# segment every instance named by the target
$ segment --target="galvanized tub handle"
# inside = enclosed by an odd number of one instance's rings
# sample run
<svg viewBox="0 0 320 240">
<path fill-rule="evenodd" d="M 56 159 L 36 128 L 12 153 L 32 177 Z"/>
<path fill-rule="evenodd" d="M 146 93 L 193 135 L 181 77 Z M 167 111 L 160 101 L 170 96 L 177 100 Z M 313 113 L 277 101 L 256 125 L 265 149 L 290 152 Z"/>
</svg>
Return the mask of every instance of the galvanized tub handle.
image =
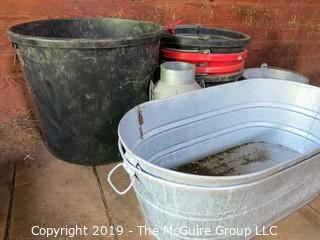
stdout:
<svg viewBox="0 0 320 240">
<path fill-rule="evenodd" d="M 124 190 L 123 191 L 119 190 L 118 189 L 113 183 L 112 180 L 112 176 L 115 171 L 120 167 L 122 166 L 125 170 L 127 168 L 125 168 L 123 163 L 120 163 L 116 165 L 109 173 L 107 179 L 109 184 L 116 193 L 120 195 L 124 195 L 130 191 L 130 190 L 133 186 L 136 179 L 136 178 L 134 175 L 129 186 Z"/>
<path fill-rule="evenodd" d="M 125 153 L 122 145 L 120 139 L 118 141 L 118 146 L 120 154 L 123 159 L 123 163 L 120 163 L 115 166 L 108 174 L 107 180 L 110 185 L 115 192 L 120 195 L 124 195 L 128 192 L 130 191 L 130 190 L 133 186 L 136 179 L 136 176 L 135 171 L 133 171 L 128 167 L 126 165 L 131 163 L 128 159 L 126 155 L 128 154 L 126 153 Z M 131 178 L 131 182 L 127 188 L 125 190 L 121 191 L 113 184 L 112 180 L 112 176 L 113 174 L 119 167 L 123 167 Z"/>
</svg>

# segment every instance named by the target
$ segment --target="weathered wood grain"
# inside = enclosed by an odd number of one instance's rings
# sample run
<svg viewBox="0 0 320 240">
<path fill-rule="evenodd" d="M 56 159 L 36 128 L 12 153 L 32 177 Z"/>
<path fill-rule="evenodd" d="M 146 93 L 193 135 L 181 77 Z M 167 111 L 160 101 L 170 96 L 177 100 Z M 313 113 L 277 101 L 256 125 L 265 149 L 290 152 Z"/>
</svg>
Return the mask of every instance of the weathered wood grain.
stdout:
<svg viewBox="0 0 320 240">
<path fill-rule="evenodd" d="M 0 121 L 9 121 L 12 117 L 20 115 L 25 115 L 29 111 L 31 106 L 31 102 L 30 97 L 27 91 L 24 79 L 23 79 L 21 74 L 15 73 L 17 74 L 5 75 L 0 75 Z"/>
<path fill-rule="evenodd" d="M 315 211 L 320 215 L 320 197 L 317 198 L 310 203 L 309 204 L 314 210 Z"/>
<path fill-rule="evenodd" d="M 14 164 L 7 159 L 3 154 L 4 153 L 0 153 L 0 165 L 0 240 L 5 240 L 5 239 L 7 232 L 7 222 L 10 211 L 10 204 L 12 196 L 12 190 L 13 186 L 12 185 L 14 173 Z"/>
<path fill-rule="evenodd" d="M 43 236 L 33 236 L 31 230 L 33 226 L 50 227 L 74 227 L 76 224 L 80 227 L 88 227 L 89 236 L 77 236 L 72 239 L 115 239 L 113 236 L 92 237 L 92 228 L 94 225 L 101 226 L 110 226 L 108 220 L 98 186 L 96 177 L 93 171 L 92 167 L 88 167 L 71 164 L 64 162 L 53 157 L 44 146 L 39 154 L 33 158 L 26 161 L 22 161 L 17 165 L 14 195 L 14 199 L 12 207 L 12 214 L 9 238 L 10 240 L 31 239 L 71 239 L 65 233 L 57 237 L 51 236 L 47 238 Z"/>
<path fill-rule="evenodd" d="M 283 220 L 273 225 L 279 227 L 274 231 L 278 234 L 274 236 L 260 236 L 255 238 L 255 240 L 301 240 L 301 239 L 316 240 L 320 239 L 320 233 L 319 229 L 320 221 L 320 215 L 318 214 L 307 205 L 302 208 Z M 268 233 L 268 231 L 265 232 Z"/>
</svg>

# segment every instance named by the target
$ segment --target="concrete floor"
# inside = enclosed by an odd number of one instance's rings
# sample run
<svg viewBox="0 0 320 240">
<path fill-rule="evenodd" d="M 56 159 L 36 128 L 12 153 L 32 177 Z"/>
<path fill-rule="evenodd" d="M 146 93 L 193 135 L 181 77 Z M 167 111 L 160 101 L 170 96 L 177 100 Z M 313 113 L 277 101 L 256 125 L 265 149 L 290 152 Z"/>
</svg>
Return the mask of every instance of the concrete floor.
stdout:
<svg viewBox="0 0 320 240">
<path fill-rule="evenodd" d="M 106 182 L 106 174 L 115 164 L 98 167 L 89 167 L 73 165 L 56 159 L 42 146 L 38 154 L 32 159 L 9 161 L 4 158 L 0 160 L 0 240 L 45 239 L 70 239 L 66 237 L 51 237 L 33 236 L 31 230 L 33 226 L 46 227 L 62 227 L 71 226 L 88 227 L 88 236 L 76 237 L 71 239 L 113 239 L 117 240 L 154 239 L 150 236 L 140 235 L 137 226 L 145 224 L 133 191 L 124 196 L 119 196 L 114 193 Z M 299 240 L 304 239 L 316 240 L 320 239 L 320 196 L 313 201 L 277 224 L 278 235 L 274 237 L 255 237 L 259 239 Z M 94 226 L 124 226 L 124 234 L 120 236 L 92 236 Z M 123 170 L 115 174 L 114 181 L 125 187 L 129 180 Z M 40 230 L 36 228 L 36 233 Z"/>
</svg>

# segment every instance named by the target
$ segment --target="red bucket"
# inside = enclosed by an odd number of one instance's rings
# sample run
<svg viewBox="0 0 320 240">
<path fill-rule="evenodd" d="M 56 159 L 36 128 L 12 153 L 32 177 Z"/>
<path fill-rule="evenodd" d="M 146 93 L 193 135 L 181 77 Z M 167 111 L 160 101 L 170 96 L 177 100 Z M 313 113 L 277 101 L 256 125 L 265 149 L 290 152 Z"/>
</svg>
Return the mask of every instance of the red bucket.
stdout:
<svg viewBox="0 0 320 240">
<path fill-rule="evenodd" d="M 247 50 L 237 53 L 216 53 L 212 54 L 208 53 L 189 52 L 176 50 L 172 49 L 164 48 L 161 50 L 162 56 L 165 60 L 174 61 L 180 61 L 185 62 L 192 63 L 196 65 L 196 74 L 225 74 L 236 73 L 243 70 L 245 61 L 248 55 L 248 51 Z"/>
</svg>

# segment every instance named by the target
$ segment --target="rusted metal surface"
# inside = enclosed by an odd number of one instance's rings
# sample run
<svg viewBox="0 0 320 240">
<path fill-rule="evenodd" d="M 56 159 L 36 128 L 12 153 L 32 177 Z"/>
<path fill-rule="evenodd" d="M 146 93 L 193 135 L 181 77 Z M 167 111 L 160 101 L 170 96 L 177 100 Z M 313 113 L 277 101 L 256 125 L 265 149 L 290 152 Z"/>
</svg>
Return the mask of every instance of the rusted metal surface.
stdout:
<svg viewBox="0 0 320 240">
<path fill-rule="evenodd" d="M 248 67 L 257 67 L 263 62 L 267 62 L 271 65 L 290 69 L 300 72 L 310 78 L 312 84 L 320 85 L 320 44 L 318 40 L 320 36 L 320 11 L 319 13 L 320 2 L 316 0 L 297 1 L 279 0 L 262 1 L 246 0 L 241 1 L 229 0 L 197 0 L 181 1 L 159 0 L 107 0 L 103 1 L 97 0 L 88 1 L 84 0 L 71 1 L 53 0 L 2 0 L 0 6 L 0 82 L 4 77 L 13 82 L 20 70 L 14 58 L 14 50 L 7 38 L 7 29 L 14 24 L 39 19 L 84 16 L 102 16 L 150 20 L 166 25 L 178 19 L 183 19 L 185 24 L 197 23 L 207 26 L 229 28 L 249 34 L 252 38 L 252 42 L 249 47 L 250 55 L 246 63 Z M 10 105 L 16 104 L 25 109 L 26 105 L 16 101 L 16 97 L 23 98 L 22 90 L 18 87 L 15 93 L 0 94 L 0 102 L 6 102 Z M 4 110 L 5 106 L 1 106 L 2 112 L 9 112 L 9 110 Z M 1 93 L 5 92 L 0 88 Z"/>
</svg>

